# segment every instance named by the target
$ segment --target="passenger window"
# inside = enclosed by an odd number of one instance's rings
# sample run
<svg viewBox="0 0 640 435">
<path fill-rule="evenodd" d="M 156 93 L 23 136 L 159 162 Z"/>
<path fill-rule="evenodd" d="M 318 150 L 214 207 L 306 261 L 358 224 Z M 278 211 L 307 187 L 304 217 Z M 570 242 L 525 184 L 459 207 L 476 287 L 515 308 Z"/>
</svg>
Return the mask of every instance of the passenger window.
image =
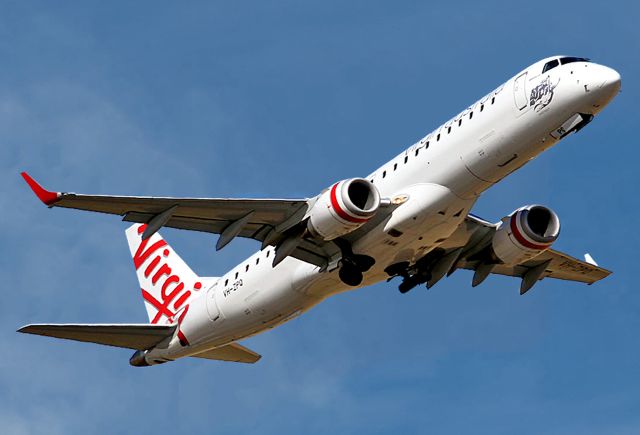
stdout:
<svg viewBox="0 0 640 435">
<path fill-rule="evenodd" d="M 384 179 L 386 176 L 386 171 L 387 170 L 383 171 L 383 175 L 382 175 Z"/>
<path fill-rule="evenodd" d="M 247 263 L 245 270 L 245 272 L 248 272 L 249 270 L 249 266 Z"/>
<path fill-rule="evenodd" d="M 226 279 L 225 282 L 225 286 L 229 285 L 228 284 L 228 281 L 230 280 Z"/>
<path fill-rule="evenodd" d="M 462 122 L 462 118 L 461 118 L 458 123 L 458 126 L 461 126 Z"/>
<path fill-rule="evenodd" d="M 408 161 L 408 156 L 405 156 L 404 159 L 404 160 L 405 165 Z"/>
<path fill-rule="evenodd" d="M 394 163 L 393 170 L 395 171 L 397 168 L 397 163 Z"/>
<path fill-rule="evenodd" d="M 451 130 L 451 126 L 449 126 L 447 130 L 447 134 L 450 134 Z"/>
<path fill-rule="evenodd" d="M 440 134 L 438 134 L 437 137 L 437 141 L 441 140 L 440 139 Z"/>
<path fill-rule="evenodd" d="M 492 97 L 491 104 L 494 104 L 495 102 L 495 97 Z"/>
<path fill-rule="evenodd" d="M 256 265 L 260 264 L 259 263 L 259 259 L 260 261 L 259 257 L 257 258 L 256 259 Z"/>
<path fill-rule="evenodd" d="M 425 147 L 426 150 L 429 146 L 429 141 L 427 141 Z"/>
<path fill-rule="evenodd" d="M 238 279 L 239 275 L 239 272 L 236 272 L 235 275 L 235 279 Z"/>
<path fill-rule="evenodd" d="M 544 73 L 558 66 L 559 65 L 559 61 L 557 59 L 553 59 L 555 60 L 550 61 L 545 64 L 543 68 L 542 73 Z"/>
<path fill-rule="evenodd" d="M 473 111 L 472 110 L 469 114 L 469 119 L 472 119 L 473 115 Z"/>
<path fill-rule="evenodd" d="M 420 150 L 418 147 L 415 151 L 415 156 L 417 157 L 419 153 L 419 149 Z"/>
<path fill-rule="evenodd" d="M 482 112 L 484 108 L 484 104 L 481 104 L 480 109 L 481 113 Z"/>
<path fill-rule="evenodd" d="M 267 250 L 266 255 L 267 259 L 269 256 L 270 252 L 271 251 Z"/>
</svg>

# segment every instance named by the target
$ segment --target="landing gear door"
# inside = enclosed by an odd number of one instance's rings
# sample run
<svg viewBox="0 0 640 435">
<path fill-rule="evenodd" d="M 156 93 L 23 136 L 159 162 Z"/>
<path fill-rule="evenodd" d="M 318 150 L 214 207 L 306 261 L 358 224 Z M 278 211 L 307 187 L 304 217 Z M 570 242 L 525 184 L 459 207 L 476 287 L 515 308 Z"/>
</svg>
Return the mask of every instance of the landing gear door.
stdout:
<svg viewBox="0 0 640 435">
<path fill-rule="evenodd" d="M 224 317 L 220 311 L 216 299 L 219 288 L 217 283 L 208 289 L 206 297 L 206 305 L 208 314 L 211 321 L 217 323 L 222 323 Z"/>
<path fill-rule="evenodd" d="M 528 107 L 528 100 L 526 91 L 526 87 L 527 71 L 515 78 L 514 85 L 514 99 L 516 107 L 520 113 L 521 112 Z"/>
</svg>

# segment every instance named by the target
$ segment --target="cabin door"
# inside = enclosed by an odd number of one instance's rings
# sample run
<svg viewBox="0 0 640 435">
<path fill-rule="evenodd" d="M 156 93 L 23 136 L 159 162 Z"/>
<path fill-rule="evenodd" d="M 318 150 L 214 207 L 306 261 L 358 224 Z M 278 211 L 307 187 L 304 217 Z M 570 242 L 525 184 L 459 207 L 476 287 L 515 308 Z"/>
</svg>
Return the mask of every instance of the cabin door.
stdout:
<svg viewBox="0 0 640 435">
<path fill-rule="evenodd" d="M 525 72 L 517 77 L 514 82 L 514 99 L 516 107 L 518 111 L 522 111 L 528 107 L 528 100 L 526 90 L 526 86 L 527 72 Z"/>
</svg>

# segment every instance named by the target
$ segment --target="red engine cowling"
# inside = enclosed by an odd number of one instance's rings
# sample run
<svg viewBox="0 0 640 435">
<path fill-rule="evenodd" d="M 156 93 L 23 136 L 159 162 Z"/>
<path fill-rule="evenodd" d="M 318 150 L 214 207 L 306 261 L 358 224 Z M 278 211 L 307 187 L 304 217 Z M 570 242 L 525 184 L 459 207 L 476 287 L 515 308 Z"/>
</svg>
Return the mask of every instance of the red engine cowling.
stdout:
<svg viewBox="0 0 640 435">
<path fill-rule="evenodd" d="M 313 236 L 323 240 L 328 241 L 347 234 L 357 229 L 373 217 L 380 207 L 380 195 L 377 189 L 368 179 L 354 178 L 338 182 L 322 193 L 310 212 L 307 227 Z"/>
<path fill-rule="evenodd" d="M 506 264 L 518 264 L 533 258 L 550 248 L 558 237 L 560 229 L 560 222 L 557 214 L 550 209 L 540 205 L 529 205 L 516 210 L 510 215 L 502 219 L 492 241 L 492 248 L 497 258 Z"/>
</svg>

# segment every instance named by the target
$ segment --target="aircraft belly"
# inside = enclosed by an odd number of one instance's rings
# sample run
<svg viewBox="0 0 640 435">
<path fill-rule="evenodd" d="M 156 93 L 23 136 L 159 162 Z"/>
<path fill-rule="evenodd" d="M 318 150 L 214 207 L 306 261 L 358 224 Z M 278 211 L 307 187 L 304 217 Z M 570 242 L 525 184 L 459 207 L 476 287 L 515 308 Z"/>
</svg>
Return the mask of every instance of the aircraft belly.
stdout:
<svg viewBox="0 0 640 435">
<path fill-rule="evenodd" d="M 354 243 L 353 248 L 355 253 L 366 253 L 376 258 L 376 263 L 372 271 L 365 274 L 365 282 L 370 283 L 371 278 L 385 279 L 384 269 L 391 264 L 405 261 L 414 262 L 445 241 L 457 229 L 475 202 L 477 198 L 467 199 L 460 198 L 447 187 L 433 184 L 421 184 L 412 186 L 406 190 L 409 197 L 406 203 L 396 209 L 390 219 L 384 222 Z"/>
</svg>

